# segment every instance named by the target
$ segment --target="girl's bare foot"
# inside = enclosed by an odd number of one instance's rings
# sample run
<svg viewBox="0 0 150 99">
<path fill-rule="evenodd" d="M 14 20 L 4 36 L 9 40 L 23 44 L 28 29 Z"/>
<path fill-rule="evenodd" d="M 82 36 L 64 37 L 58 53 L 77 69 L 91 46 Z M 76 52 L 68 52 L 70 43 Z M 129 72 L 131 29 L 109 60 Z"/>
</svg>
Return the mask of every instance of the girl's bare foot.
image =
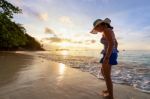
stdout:
<svg viewBox="0 0 150 99">
<path fill-rule="evenodd" d="M 108 90 L 103 90 L 102 93 L 108 93 Z"/>
<path fill-rule="evenodd" d="M 110 96 L 108 91 L 107 90 L 103 90 L 100 94 L 102 96 L 106 99 L 115 99 Z"/>
<path fill-rule="evenodd" d="M 101 96 L 105 96 L 109 95 L 108 91 L 107 90 L 103 90 L 100 94 Z"/>
</svg>

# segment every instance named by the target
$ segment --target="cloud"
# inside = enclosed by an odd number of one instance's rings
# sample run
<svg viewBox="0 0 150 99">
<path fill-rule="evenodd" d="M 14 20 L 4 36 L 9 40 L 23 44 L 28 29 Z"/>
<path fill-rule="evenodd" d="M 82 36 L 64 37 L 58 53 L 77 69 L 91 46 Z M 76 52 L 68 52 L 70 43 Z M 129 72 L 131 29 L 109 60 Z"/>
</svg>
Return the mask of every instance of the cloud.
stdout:
<svg viewBox="0 0 150 99">
<path fill-rule="evenodd" d="M 68 16 L 62 16 L 59 18 L 59 22 L 65 26 L 70 27 L 74 26 L 74 24 L 70 17 Z"/>
<path fill-rule="evenodd" d="M 116 37 L 117 40 L 122 40 L 124 38 L 122 37 Z"/>
<path fill-rule="evenodd" d="M 77 44 L 83 44 L 85 42 L 83 41 L 78 41 L 66 38 L 54 37 L 48 37 L 50 38 L 46 38 L 42 39 L 45 41 L 45 40 L 50 42 L 53 43 L 67 42 Z"/>
<path fill-rule="evenodd" d="M 96 43 L 96 40 L 91 40 L 91 43 Z"/>
<path fill-rule="evenodd" d="M 47 27 L 45 29 L 45 33 L 51 34 L 55 34 L 55 32 L 51 29 Z"/>
<path fill-rule="evenodd" d="M 39 19 L 44 20 L 42 21 L 47 21 L 48 19 L 48 13 L 44 12 L 46 13 L 42 13 L 38 14 Z"/>
<path fill-rule="evenodd" d="M 88 44 L 92 44 L 96 43 L 96 40 L 92 39 L 88 40 L 85 40 L 84 43 Z"/>
<path fill-rule="evenodd" d="M 72 42 L 71 39 L 62 38 L 56 37 L 52 37 L 48 38 L 44 38 L 44 40 L 47 40 L 51 42 L 57 42 L 55 43 L 64 42 Z"/>
<path fill-rule="evenodd" d="M 29 7 L 30 6 L 23 5 L 23 11 L 25 14 L 37 17 L 39 14 L 39 12 L 34 9 Z"/>
<path fill-rule="evenodd" d="M 22 1 L 23 0 L 6 0 L 9 2 L 18 6 L 20 6 Z"/>
<path fill-rule="evenodd" d="M 34 9 L 26 5 L 23 5 L 22 9 L 23 7 L 23 13 L 27 15 L 28 16 L 32 16 L 37 18 L 38 19 L 43 21 L 47 21 L 49 17 L 47 12 L 41 12 L 37 11 L 34 7 Z"/>
<path fill-rule="evenodd" d="M 44 30 L 45 33 L 48 34 L 53 34 L 56 38 L 57 36 L 53 29 L 46 27 Z"/>
</svg>

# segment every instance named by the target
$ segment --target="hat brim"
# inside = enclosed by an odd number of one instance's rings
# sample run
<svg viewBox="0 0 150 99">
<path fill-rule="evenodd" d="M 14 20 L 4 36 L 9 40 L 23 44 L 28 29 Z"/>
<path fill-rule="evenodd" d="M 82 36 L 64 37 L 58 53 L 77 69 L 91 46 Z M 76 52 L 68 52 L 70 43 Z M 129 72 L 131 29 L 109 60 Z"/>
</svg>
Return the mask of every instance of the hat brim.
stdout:
<svg viewBox="0 0 150 99">
<path fill-rule="evenodd" d="M 96 28 L 93 28 L 90 32 L 90 33 L 95 34 L 97 34 L 99 32 L 94 29 Z"/>
<path fill-rule="evenodd" d="M 93 29 L 89 32 L 95 34 L 99 32 L 95 31 L 95 28 L 100 24 L 105 21 L 102 21 L 104 20 L 100 21 L 93 27 Z"/>
</svg>

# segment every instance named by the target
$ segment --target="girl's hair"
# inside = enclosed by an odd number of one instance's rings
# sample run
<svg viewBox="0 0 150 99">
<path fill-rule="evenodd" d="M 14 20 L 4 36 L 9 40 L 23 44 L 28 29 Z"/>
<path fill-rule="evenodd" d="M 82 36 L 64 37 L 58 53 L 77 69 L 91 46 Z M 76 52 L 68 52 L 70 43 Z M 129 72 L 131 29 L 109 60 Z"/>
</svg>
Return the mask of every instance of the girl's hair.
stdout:
<svg viewBox="0 0 150 99">
<path fill-rule="evenodd" d="M 113 28 L 110 24 L 103 22 L 99 25 L 104 26 L 106 26 L 108 28 L 113 29 Z"/>
</svg>

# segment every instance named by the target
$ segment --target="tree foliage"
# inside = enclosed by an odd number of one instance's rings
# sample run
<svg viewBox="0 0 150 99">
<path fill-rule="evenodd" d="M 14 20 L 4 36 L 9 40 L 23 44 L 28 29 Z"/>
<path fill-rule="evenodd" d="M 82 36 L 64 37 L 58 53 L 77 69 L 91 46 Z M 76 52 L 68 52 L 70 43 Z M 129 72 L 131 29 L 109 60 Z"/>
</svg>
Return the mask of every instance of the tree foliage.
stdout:
<svg viewBox="0 0 150 99">
<path fill-rule="evenodd" d="M 22 11 L 22 10 L 18 8 L 20 7 L 17 7 L 8 2 L 9 1 L 4 0 L 0 0 L 0 9 L 1 7 L 0 13 L 7 16 L 9 18 L 13 18 L 13 14 L 15 13 L 18 14 L 16 13 L 21 13 Z"/>
<path fill-rule="evenodd" d="M 22 47 L 28 49 L 40 49 L 40 50 L 42 49 L 39 43 L 40 42 L 38 42 L 32 37 L 27 34 L 25 28 L 20 24 L 16 23 L 12 21 L 13 17 L 13 14 L 21 13 L 21 9 L 20 9 L 17 7 L 16 7 L 10 3 L 5 0 L 0 0 L 0 50 L 19 49 L 18 48 Z"/>
</svg>

